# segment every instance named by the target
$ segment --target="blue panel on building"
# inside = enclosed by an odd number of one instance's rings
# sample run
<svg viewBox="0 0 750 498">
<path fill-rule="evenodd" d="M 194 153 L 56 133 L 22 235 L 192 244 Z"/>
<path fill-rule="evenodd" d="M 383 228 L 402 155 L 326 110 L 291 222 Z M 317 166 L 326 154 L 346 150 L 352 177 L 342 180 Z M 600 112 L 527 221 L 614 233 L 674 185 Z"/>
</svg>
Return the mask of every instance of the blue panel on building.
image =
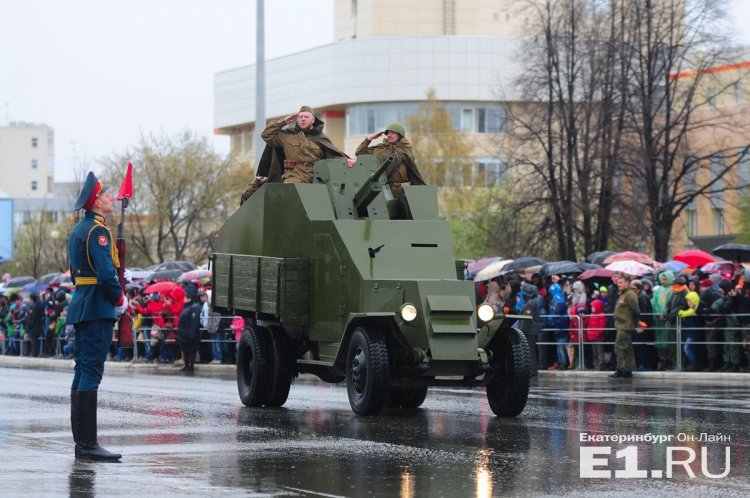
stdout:
<svg viewBox="0 0 750 498">
<path fill-rule="evenodd" d="M 13 199 L 0 199 L 0 261 L 8 262 L 13 260 Z"/>
</svg>

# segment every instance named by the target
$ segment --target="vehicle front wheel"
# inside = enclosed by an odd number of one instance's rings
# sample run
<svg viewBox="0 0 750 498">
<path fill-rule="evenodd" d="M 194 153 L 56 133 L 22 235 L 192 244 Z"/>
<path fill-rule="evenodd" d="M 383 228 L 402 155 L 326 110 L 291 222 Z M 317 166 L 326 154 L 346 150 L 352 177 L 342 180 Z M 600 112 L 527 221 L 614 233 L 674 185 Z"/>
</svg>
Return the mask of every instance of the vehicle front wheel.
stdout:
<svg viewBox="0 0 750 498">
<path fill-rule="evenodd" d="M 346 370 L 347 392 L 352 410 L 359 415 L 367 415 L 380 413 L 384 405 L 388 391 L 388 357 L 387 346 L 381 334 L 374 331 L 360 327 L 354 330 L 348 345 Z"/>
<path fill-rule="evenodd" d="M 492 348 L 491 374 L 495 376 L 486 387 L 487 398 L 490 406 L 495 415 L 503 417 L 513 417 L 519 415 L 523 410 L 528 400 L 530 371 L 529 346 L 523 333 L 515 328 L 498 331 L 499 335 Z"/>
<path fill-rule="evenodd" d="M 238 346 L 237 363 L 236 367 L 239 396 L 244 405 L 254 407 L 261 406 L 267 401 L 268 387 L 268 381 L 267 368 L 269 363 L 268 358 L 268 351 L 265 331 L 255 326 L 247 326 L 243 332 Z"/>
</svg>

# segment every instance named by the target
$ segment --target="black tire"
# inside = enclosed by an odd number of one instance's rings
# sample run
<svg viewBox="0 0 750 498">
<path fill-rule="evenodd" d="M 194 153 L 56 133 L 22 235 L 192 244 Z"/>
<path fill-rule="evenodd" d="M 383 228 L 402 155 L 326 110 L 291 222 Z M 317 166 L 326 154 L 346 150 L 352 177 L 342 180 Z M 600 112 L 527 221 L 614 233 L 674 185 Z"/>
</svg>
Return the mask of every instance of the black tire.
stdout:
<svg viewBox="0 0 750 498">
<path fill-rule="evenodd" d="M 268 393 L 268 353 L 266 335 L 263 330 L 253 326 L 248 326 L 244 330 L 239 343 L 236 368 L 238 389 L 240 398 L 244 405 L 254 407 L 261 406 L 266 402 Z"/>
<path fill-rule="evenodd" d="M 391 386 L 386 401 L 386 406 L 396 408 L 400 407 L 405 408 L 417 408 L 422 405 L 426 398 L 428 387 L 426 386 L 403 387 Z"/>
<path fill-rule="evenodd" d="M 496 333 L 500 334 L 492 348 L 492 361 L 491 366 L 494 377 L 486 387 L 487 398 L 490 406 L 495 415 L 502 417 L 515 417 L 522 412 L 528 399 L 530 376 L 530 352 L 525 336 L 518 329 L 502 329 Z"/>
<path fill-rule="evenodd" d="M 290 351 L 291 347 L 285 331 L 279 327 L 273 327 L 266 329 L 267 333 L 269 348 L 269 359 L 273 360 L 270 370 L 269 389 L 267 397 L 266 406 L 271 407 L 280 407 L 287 401 L 293 375 L 293 363 L 294 359 Z"/>
<path fill-rule="evenodd" d="M 388 356 L 386 343 L 380 333 L 359 327 L 355 329 L 348 344 L 346 369 L 347 391 L 352 410 L 359 415 L 368 415 L 380 413 L 384 405 L 388 391 Z"/>
</svg>

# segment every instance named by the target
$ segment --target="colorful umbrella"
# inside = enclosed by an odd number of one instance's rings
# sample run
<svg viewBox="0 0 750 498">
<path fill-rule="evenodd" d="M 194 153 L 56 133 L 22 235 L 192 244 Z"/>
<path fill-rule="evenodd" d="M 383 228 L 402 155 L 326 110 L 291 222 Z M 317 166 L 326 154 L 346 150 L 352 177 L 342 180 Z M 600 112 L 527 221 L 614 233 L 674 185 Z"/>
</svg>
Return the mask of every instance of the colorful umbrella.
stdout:
<svg viewBox="0 0 750 498">
<path fill-rule="evenodd" d="M 672 260 L 665 262 L 661 263 L 661 262 L 654 263 L 654 266 L 661 270 L 668 270 L 674 272 L 672 273 L 677 273 L 684 269 L 688 267 L 688 264 L 681 261 Z"/>
<path fill-rule="evenodd" d="M 191 282 L 195 280 L 198 280 L 204 283 L 210 280 L 211 276 L 211 271 L 198 269 L 183 273 L 178 277 L 177 282 L 182 282 L 184 281 Z"/>
<path fill-rule="evenodd" d="M 707 252 L 697 249 L 687 249 L 675 255 L 672 259 L 686 263 L 691 268 L 698 268 L 706 264 L 711 263 L 716 261 L 716 258 Z"/>
<path fill-rule="evenodd" d="M 486 258 L 481 258 L 471 262 L 469 262 L 467 269 L 470 278 L 475 278 L 475 275 L 481 270 L 488 266 L 490 264 L 502 260 L 502 257 L 488 257 Z"/>
<path fill-rule="evenodd" d="M 476 273 L 473 279 L 475 281 L 482 281 L 489 280 L 498 276 L 502 274 L 503 268 L 506 264 L 511 262 L 513 260 L 499 260 L 491 263 Z"/>
<path fill-rule="evenodd" d="M 708 263 L 699 268 L 702 272 L 710 274 L 717 273 L 731 277 L 734 273 L 735 269 L 734 263 L 727 261 L 716 261 L 718 262 Z"/>
<path fill-rule="evenodd" d="M 145 288 L 145 292 L 149 294 L 158 293 L 167 293 L 171 292 L 174 288 L 180 286 L 176 282 L 168 281 L 163 281 L 152 284 Z"/>
<path fill-rule="evenodd" d="M 639 276 L 653 271 L 653 268 L 637 261 L 616 261 L 606 266 L 605 268 L 613 272 L 624 273 L 630 275 Z"/>
<path fill-rule="evenodd" d="M 595 269 L 587 270 L 582 273 L 578 276 L 578 279 L 583 280 L 594 278 L 610 278 L 614 272 L 605 268 Z"/>
<path fill-rule="evenodd" d="M 654 263 L 653 259 L 649 256 L 645 254 L 631 251 L 626 251 L 613 254 L 604 259 L 603 264 L 608 265 L 615 262 L 632 261 L 638 262 L 647 265 L 651 265 Z"/>
</svg>

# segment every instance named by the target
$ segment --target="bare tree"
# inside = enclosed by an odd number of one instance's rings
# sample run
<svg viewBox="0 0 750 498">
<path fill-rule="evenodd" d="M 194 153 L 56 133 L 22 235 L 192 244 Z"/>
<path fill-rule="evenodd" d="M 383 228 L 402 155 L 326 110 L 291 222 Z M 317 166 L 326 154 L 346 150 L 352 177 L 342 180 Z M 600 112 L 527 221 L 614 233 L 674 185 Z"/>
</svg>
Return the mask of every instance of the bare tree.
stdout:
<svg viewBox="0 0 750 498">
<path fill-rule="evenodd" d="M 516 188 L 517 210 L 532 209 L 538 213 L 538 230 L 554 242 L 560 259 L 575 259 L 577 255 L 614 246 L 644 248 L 651 246 L 657 259 L 667 259 L 674 224 L 698 196 L 717 196 L 733 186 L 724 178 L 749 152 L 736 116 L 712 107 L 716 99 L 734 87 L 737 81 L 716 77 L 712 68 L 724 63 L 727 53 L 719 21 L 723 19 L 719 0 L 527 0 L 527 10 L 539 29 L 524 50 L 527 69 L 519 81 L 527 105 L 515 107 L 512 116 L 510 156 L 517 175 L 528 178 Z M 709 149 L 697 143 L 711 133 L 715 141 Z M 707 180 L 686 186 L 686 181 L 698 176 Z"/>
<path fill-rule="evenodd" d="M 518 82 L 525 105 L 512 107 L 510 134 L 506 149 L 516 176 L 524 177 L 515 190 L 517 212 L 530 209 L 538 213 L 536 238 L 552 241 L 558 258 L 575 260 L 579 255 L 606 248 L 610 238 L 610 216 L 615 206 L 614 177 L 623 129 L 624 113 L 621 82 L 625 68 L 619 62 L 616 48 L 623 33 L 615 19 L 609 16 L 608 2 L 565 0 L 529 0 L 526 11 L 535 21 L 538 30 L 525 47 L 525 72 Z"/>
<path fill-rule="evenodd" d="M 109 178 L 121 178 L 129 160 L 134 164 L 133 183 L 134 193 L 128 212 L 127 234 L 128 259 L 134 263 L 149 264 L 174 259 L 204 260 L 212 249 L 218 229 L 237 203 L 240 178 L 246 178 L 249 173 L 242 174 L 212 149 L 207 140 L 188 131 L 174 137 L 149 135 L 141 136 L 137 145 L 129 151 L 106 161 Z"/>
<path fill-rule="evenodd" d="M 719 194 L 730 187 L 723 179 L 748 153 L 748 144 L 737 147 L 741 130 L 734 114 L 713 109 L 715 100 L 735 86 L 736 80 L 718 79 L 712 69 L 724 63 L 727 52 L 725 40 L 721 37 L 722 3 L 716 0 L 630 0 L 619 2 L 619 12 L 632 36 L 631 43 L 622 47 L 623 55 L 629 65 L 627 120 L 628 135 L 627 150 L 623 153 L 624 176 L 631 184 L 630 192 L 642 192 L 646 210 L 645 221 L 651 236 L 655 257 L 661 261 L 668 258 L 674 224 L 697 197 Z M 695 144 L 701 134 L 711 134 L 723 129 L 725 138 L 717 141 L 711 150 L 699 151 Z M 686 188 L 686 181 L 701 171 L 708 180 Z M 634 210 L 639 205 L 633 202 Z"/>
</svg>

